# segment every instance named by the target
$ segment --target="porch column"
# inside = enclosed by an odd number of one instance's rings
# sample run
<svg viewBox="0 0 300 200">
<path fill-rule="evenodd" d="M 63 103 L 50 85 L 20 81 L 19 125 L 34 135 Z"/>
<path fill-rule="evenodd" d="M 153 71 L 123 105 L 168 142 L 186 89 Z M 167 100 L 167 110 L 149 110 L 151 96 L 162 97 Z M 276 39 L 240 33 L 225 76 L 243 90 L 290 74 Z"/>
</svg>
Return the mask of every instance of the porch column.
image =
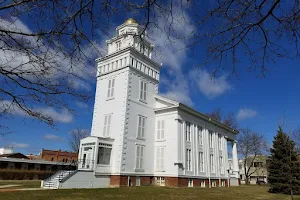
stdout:
<svg viewBox="0 0 300 200">
<path fill-rule="evenodd" d="M 239 178 L 239 171 L 238 162 L 237 147 L 235 139 L 233 142 L 232 140 L 232 153 L 233 169 L 233 174 L 235 178 Z"/>
</svg>

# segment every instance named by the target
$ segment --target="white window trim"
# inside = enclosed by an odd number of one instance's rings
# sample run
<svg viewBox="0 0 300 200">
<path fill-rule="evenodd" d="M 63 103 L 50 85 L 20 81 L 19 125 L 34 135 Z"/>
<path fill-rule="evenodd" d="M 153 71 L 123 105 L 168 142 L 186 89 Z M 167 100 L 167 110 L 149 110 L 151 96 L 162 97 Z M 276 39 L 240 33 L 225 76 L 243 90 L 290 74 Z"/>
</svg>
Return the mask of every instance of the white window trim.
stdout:
<svg viewBox="0 0 300 200">
<path fill-rule="evenodd" d="M 203 130 L 204 130 L 202 126 L 198 125 L 197 128 L 198 133 L 197 131 L 198 134 L 197 137 L 198 135 L 198 145 L 201 145 L 202 147 L 203 143 Z M 201 139 L 200 137 L 201 134 Z"/>
<path fill-rule="evenodd" d="M 115 78 L 110 78 L 108 81 L 108 88 L 106 96 L 106 100 L 111 100 L 115 98 Z"/>
<path fill-rule="evenodd" d="M 148 92 L 148 82 L 146 80 L 142 79 L 140 79 L 139 84 L 139 95 L 138 93 L 139 97 L 139 101 L 144 102 L 142 103 L 147 103 L 148 94 L 147 90 Z M 143 90 L 142 90 L 141 85 L 142 83 L 143 85 Z M 145 84 L 146 86 L 146 91 L 145 88 Z M 141 91 L 142 92 L 142 96 L 141 93 Z"/>
<path fill-rule="evenodd" d="M 210 154 L 210 159 L 209 157 L 210 163 L 210 171 L 211 173 L 215 173 L 215 168 L 214 155 L 212 154 Z"/>
<path fill-rule="evenodd" d="M 147 117 L 140 115 L 138 115 L 137 122 L 137 133 L 136 135 L 137 139 L 145 140 L 146 136 L 147 119 Z M 140 123 L 139 125 L 140 118 L 143 119 L 144 119 L 144 127 L 141 126 L 141 130 L 142 132 L 140 133 L 145 135 L 138 135 L 140 134 L 139 131 Z M 142 124 L 143 126 L 143 123 Z"/>
<path fill-rule="evenodd" d="M 200 173 L 203 173 L 204 171 L 204 152 L 200 151 L 199 153 L 198 151 L 198 169 Z M 200 154 L 202 154 L 202 162 L 200 162 Z"/>
<path fill-rule="evenodd" d="M 223 149 L 222 140 L 223 136 L 220 134 L 218 134 L 218 149 L 221 150 Z"/>
<path fill-rule="evenodd" d="M 167 140 L 165 138 L 165 126 L 166 128 L 165 124 L 165 120 L 163 119 L 161 120 L 157 120 L 156 125 L 156 141 L 163 141 Z M 163 132 L 163 136 L 162 138 L 162 134 Z M 163 123 L 163 128 L 162 126 Z"/>
<path fill-rule="evenodd" d="M 109 138 L 110 136 L 110 131 L 111 127 L 112 117 L 113 114 L 112 113 L 104 115 L 103 128 L 103 132 L 102 136 L 105 138 Z"/>
<path fill-rule="evenodd" d="M 214 139 L 213 136 L 214 135 L 212 130 L 209 130 L 208 133 L 209 137 L 208 135 L 209 139 L 209 148 L 213 148 Z"/>
<path fill-rule="evenodd" d="M 156 185 L 163 186 L 165 186 L 165 178 L 163 177 L 157 177 L 155 178 L 156 180 Z"/>
<path fill-rule="evenodd" d="M 186 149 L 186 160 L 185 158 L 186 162 L 186 171 L 192 171 L 192 153 L 191 149 Z"/>
<path fill-rule="evenodd" d="M 165 170 L 165 157 L 166 153 L 165 146 L 159 146 L 155 148 L 155 171 L 162 172 L 166 171 Z M 160 153 L 159 157 L 158 155 L 158 150 Z M 163 152 L 163 157 L 161 153 Z M 159 161 L 159 162 L 156 161 L 160 160 Z M 159 168 L 158 166 L 159 164 Z"/>
<path fill-rule="evenodd" d="M 112 158 L 112 145 L 110 146 L 99 145 L 98 148 L 97 152 L 97 156 L 96 165 L 99 166 L 103 166 L 108 167 L 106 166 L 111 166 Z M 111 149 L 110 160 L 109 164 L 108 165 L 104 164 L 98 164 L 99 150 L 100 147 L 104 148 Z"/>
<path fill-rule="evenodd" d="M 220 155 L 219 158 L 220 174 L 224 174 L 225 173 L 224 166 L 224 159 L 222 155 Z"/>
<path fill-rule="evenodd" d="M 186 122 L 185 125 L 185 139 L 187 142 L 191 142 L 191 123 L 190 122 Z M 189 126 L 189 130 L 188 128 Z"/>
<path fill-rule="evenodd" d="M 136 144 L 135 151 L 135 171 L 140 172 L 144 172 L 144 167 L 145 165 L 144 166 L 145 161 L 144 163 L 145 157 L 145 145 Z M 137 164 L 138 156 L 137 154 L 138 150 L 137 152 L 138 147 L 142 148 L 143 150 L 143 156 L 141 157 L 139 157 L 139 166 L 137 166 L 138 162 Z M 141 161 L 142 159 L 142 163 Z"/>
</svg>

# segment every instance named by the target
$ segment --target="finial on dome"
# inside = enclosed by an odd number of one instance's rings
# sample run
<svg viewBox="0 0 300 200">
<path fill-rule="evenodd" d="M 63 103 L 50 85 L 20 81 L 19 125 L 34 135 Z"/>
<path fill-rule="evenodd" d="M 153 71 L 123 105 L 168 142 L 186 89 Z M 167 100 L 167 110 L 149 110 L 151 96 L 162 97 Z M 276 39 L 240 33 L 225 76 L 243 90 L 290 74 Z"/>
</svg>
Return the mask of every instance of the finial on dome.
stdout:
<svg viewBox="0 0 300 200">
<path fill-rule="evenodd" d="M 138 23 L 135 19 L 131 18 L 129 18 L 123 23 L 128 24 L 138 24 Z"/>
</svg>

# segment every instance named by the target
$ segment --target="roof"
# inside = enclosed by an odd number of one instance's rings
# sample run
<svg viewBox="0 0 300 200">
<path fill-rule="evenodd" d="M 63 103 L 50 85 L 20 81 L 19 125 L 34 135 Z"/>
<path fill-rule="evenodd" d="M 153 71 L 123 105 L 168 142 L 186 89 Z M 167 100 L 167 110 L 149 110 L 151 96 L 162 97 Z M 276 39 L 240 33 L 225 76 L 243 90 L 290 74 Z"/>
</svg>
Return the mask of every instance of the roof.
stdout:
<svg viewBox="0 0 300 200">
<path fill-rule="evenodd" d="M 70 163 L 56 162 L 49 161 L 43 160 L 32 160 L 28 159 L 16 158 L 0 157 L 0 163 L 1 161 L 12 162 L 16 162 L 27 163 L 40 164 L 57 165 L 70 165 Z"/>
<path fill-rule="evenodd" d="M 224 124 L 194 109 L 184 104 L 174 100 L 168 99 L 170 98 L 163 97 L 159 95 L 155 95 L 154 97 L 163 101 L 173 104 L 172 106 L 163 107 L 158 109 L 155 109 L 155 111 L 167 109 L 174 108 L 178 108 L 186 112 L 190 112 L 189 113 L 201 118 L 202 119 L 209 122 L 214 124 L 219 127 L 223 128 L 230 132 L 234 134 L 238 134 L 239 132 Z"/>
<path fill-rule="evenodd" d="M 0 157 L 15 158 L 29 159 L 27 156 L 21 153 L 12 153 L 8 154 L 4 154 L 0 155 Z"/>
</svg>

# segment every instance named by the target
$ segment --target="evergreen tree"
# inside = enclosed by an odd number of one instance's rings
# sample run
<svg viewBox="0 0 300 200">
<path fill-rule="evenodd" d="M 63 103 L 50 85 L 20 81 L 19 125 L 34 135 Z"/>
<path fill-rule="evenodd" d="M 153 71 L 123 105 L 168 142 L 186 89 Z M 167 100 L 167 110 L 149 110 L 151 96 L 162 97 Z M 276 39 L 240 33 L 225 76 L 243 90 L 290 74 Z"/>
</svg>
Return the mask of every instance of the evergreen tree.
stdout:
<svg viewBox="0 0 300 200">
<path fill-rule="evenodd" d="M 269 161 L 268 170 L 269 173 L 268 180 L 270 187 L 269 191 L 273 193 L 281 193 L 290 194 L 291 190 L 292 190 L 294 194 L 300 194 L 300 165 L 297 159 L 295 149 L 295 145 L 293 141 L 284 133 L 280 126 L 278 132 L 273 141 L 273 146 L 271 149 L 271 156 Z"/>
</svg>

